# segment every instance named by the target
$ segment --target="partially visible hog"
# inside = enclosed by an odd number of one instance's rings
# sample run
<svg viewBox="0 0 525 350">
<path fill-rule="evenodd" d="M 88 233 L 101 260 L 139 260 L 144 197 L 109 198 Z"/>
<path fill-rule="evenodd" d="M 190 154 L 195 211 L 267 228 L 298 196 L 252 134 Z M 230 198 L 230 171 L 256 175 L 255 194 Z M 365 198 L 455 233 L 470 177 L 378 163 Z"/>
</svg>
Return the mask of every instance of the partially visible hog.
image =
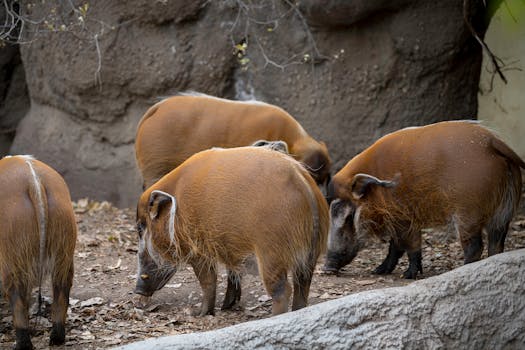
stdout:
<svg viewBox="0 0 525 350">
<path fill-rule="evenodd" d="M 331 160 L 326 145 L 313 139 L 292 116 L 282 109 L 273 105 L 256 101 L 234 101 L 197 93 L 186 93 L 166 98 L 149 109 L 138 124 L 135 143 L 136 160 L 144 181 L 143 187 L 146 189 L 195 153 L 214 147 L 231 148 L 251 145 L 258 140 L 283 141 L 287 144 L 291 156 L 305 165 L 316 182 L 324 186 L 330 175 Z"/>
<path fill-rule="evenodd" d="M 390 242 L 388 256 L 374 272 L 381 274 L 392 272 L 401 256 L 407 251 L 410 266 L 404 273 L 405 278 L 415 278 L 418 272 L 422 272 L 421 229 L 442 226 L 453 227 L 459 236 L 467 263 L 479 260 L 482 252 L 482 231 L 486 230 L 488 234 L 488 255 L 502 252 L 509 224 L 518 206 L 522 187 L 520 167 L 525 169 L 525 163 L 503 142 L 487 129 L 477 123 L 464 121 L 438 123 L 422 127 L 408 128 L 386 135 L 351 160 L 334 176 L 331 184 L 334 199 L 331 204 L 331 231 L 329 235 L 327 258 L 324 269 L 334 273 L 351 262 L 358 252 L 366 236 L 373 235 Z"/>
<path fill-rule="evenodd" d="M 0 243 L 0 280 L 6 297 L 10 304 L 16 336 L 15 349 L 32 349 L 29 326 L 29 311 L 31 291 L 34 286 L 41 286 L 46 274 L 50 274 L 53 291 L 53 299 L 51 312 L 52 326 L 50 337 L 50 345 L 59 345 L 65 343 L 65 326 L 70 290 L 72 285 L 74 270 L 73 262 L 76 239 L 76 222 L 67 185 L 58 173 L 45 164 L 28 156 L 11 156 L 0 160 Z"/>
</svg>

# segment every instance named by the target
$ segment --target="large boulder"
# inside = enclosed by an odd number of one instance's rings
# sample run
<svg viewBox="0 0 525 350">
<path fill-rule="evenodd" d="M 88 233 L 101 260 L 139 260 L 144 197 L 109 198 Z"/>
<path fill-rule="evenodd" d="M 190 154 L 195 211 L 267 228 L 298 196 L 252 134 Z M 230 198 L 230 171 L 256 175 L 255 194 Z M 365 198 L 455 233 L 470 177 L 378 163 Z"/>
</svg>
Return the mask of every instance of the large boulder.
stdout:
<svg viewBox="0 0 525 350">
<path fill-rule="evenodd" d="M 224 32 L 207 29 L 220 27 L 222 7 L 206 6 L 207 1 L 181 1 L 155 2 L 135 0 L 126 2 L 90 1 L 83 21 L 89 30 L 79 30 L 77 16 L 83 13 L 70 11 L 67 1 L 57 7 L 55 2 L 39 3 L 23 7 L 29 17 L 45 18 L 52 10 L 65 16 L 66 29 L 49 33 L 39 28 L 40 35 L 21 47 L 31 99 L 31 109 L 19 127 L 11 149 L 11 153 L 29 153 L 53 166 L 65 177 L 74 198 L 87 196 L 95 199 L 108 200 L 120 206 L 130 206 L 135 204 L 141 188 L 141 181 L 135 165 L 133 145 L 137 123 L 146 109 L 161 97 L 177 90 L 195 89 L 221 96 L 229 85 L 230 72 L 235 61 L 231 59 L 231 45 L 226 44 Z M 63 22 L 58 19 L 47 24 L 53 28 L 60 28 Z"/>
<path fill-rule="evenodd" d="M 155 349 L 159 350 L 192 349 L 251 349 L 268 348 L 291 349 L 480 349 L 525 349 L 525 248 L 494 256 L 476 263 L 469 264 L 442 275 L 415 282 L 407 286 L 362 292 L 275 317 L 246 323 L 214 331 L 152 339 L 117 348 L 121 350 Z"/>
<path fill-rule="evenodd" d="M 262 1 L 242 8 L 237 1 L 193 1 L 185 0 L 157 1 L 133 0 L 124 2 L 90 1 L 88 7 L 82 2 L 38 2 L 23 0 L 20 5 L 25 18 L 48 18 L 36 27 L 27 22 L 28 34 L 36 33 L 21 49 L 32 106 L 18 130 L 10 152 L 32 154 L 59 169 L 70 186 L 73 198 L 86 197 L 110 200 L 120 206 L 133 205 L 140 191 L 140 179 L 134 163 L 133 144 L 136 124 L 147 108 L 159 98 L 183 90 L 192 90 L 235 99 L 255 98 L 282 106 L 298 119 L 314 137 L 326 141 L 335 161 L 335 170 L 341 167 L 353 156 L 383 134 L 405 126 L 458 118 L 476 118 L 477 94 L 482 50 L 465 25 L 462 2 L 455 0 L 351 1 L 304 0 L 290 8 L 291 2 Z M 482 2 L 472 1 L 466 15 L 482 37 L 486 28 Z"/>
</svg>

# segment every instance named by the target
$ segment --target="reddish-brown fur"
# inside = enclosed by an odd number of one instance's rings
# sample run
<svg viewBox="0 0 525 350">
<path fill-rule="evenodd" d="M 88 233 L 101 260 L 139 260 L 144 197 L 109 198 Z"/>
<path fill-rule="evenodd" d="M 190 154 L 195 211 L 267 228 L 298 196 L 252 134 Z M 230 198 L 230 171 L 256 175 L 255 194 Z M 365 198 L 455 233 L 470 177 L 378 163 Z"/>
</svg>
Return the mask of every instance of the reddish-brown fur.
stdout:
<svg viewBox="0 0 525 350">
<path fill-rule="evenodd" d="M 145 191 L 138 202 L 138 224 L 144 231 L 141 241 L 151 240 L 154 249 L 164 261 L 176 266 L 181 262 L 187 262 L 193 266 L 204 293 L 201 314 L 213 314 L 215 302 L 216 266 L 221 263 L 234 272 L 249 254 L 255 253 L 262 279 L 268 292 L 273 297 L 273 314 L 287 311 L 291 289 L 287 281 L 287 273 L 291 273 L 294 281 L 293 310 L 306 306 L 311 279 L 318 256 L 325 247 L 329 221 L 326 201 L 314 181 L 300 164 L 287 155 L 264 148 L 241 147 L 229 149 L 214 149 L 201 152 L 193 156 Z M 174 242 L 169 241 L 169 213 L 171 205 L 169 200 L 162 204 L 151 193 L 161 190 L 176 198 L 176 210 L 174 222 Z M 141 276 L 147 280 L 152 278 L 143 267 L 139 273 L 139 284 Z M 154 290 L 161 288 L 157 282 Z M 144 266 L 144 259 L 139 265 Z"/>
<path fill-rule="evenodd" d="M 408 252 L 409 258 L 421 250 L 421 229 L 450 224 L 455 226 L 465 253 L 465 262 L 479 260 L 482 250 L 481 233 L 484 228 L 489 233 L 489 255 L 502 252 L 509 222 L 518 205 L 521 194 L 521 178 L 520 167 L 524 168 L 525 164 L 508 146 L 487 129 L 474 122 L 443 122 L 423 127 L 404 129 L 385 136 L 351 160 L 333 178 L 335 197 L 350 204 L 358 214 L 355 223 L 356 237 L 362 234 L 372 234 L 391 241 L 395 249 L 391 263 L 395 263 L 404 250 Z M 395 180 L 387 187 L 370 185 L 368 189 L 361 187 L 361 180 L 356 181 L 356 174 L 367 174 L 381 180 Z M 375 272 L 383 273 L 394 266 L 384 267 Z M 408 273 L 408 277 L 414 277 L 418 270 Z"/>
<path fill-rule="evenodd" d="M 76 240 L 76 224 L 68 188 L 61 176 L 48 166 L 43 163 L 26 156 L 3 157 L 0 161 L 0 221 L 0 273 L 1 283 L 7 299 L 10 303 L 13 314 L 13 322 L 17 337 L 16 348 L 32 348 L 29 336 L 29 317 L 28 312 L 32 287 L 41 283 L 41 279 L 46 272 L 51 275 L 53 290 L 52 319 L 53 323 L 50 339 L 51 345 L 64 343 L 66 314 L 69 301 L 69 294 L 73 277 L 73 259 Z M 44 250 L 41 257 L 40 242 L 41 235 L 45 235 Z M 31 170 L 31 166 L 35 170 L 36 180 Z"/>
<path fill-rule="evenodd" d="M 286 142 L 293 157 L 306 165 L 318 183 L 322 183 L 328 178 L 331 163 L 326 146 L 310 137 L 296 120 L 281 108 L 269 104 L 233 101 L 197 94 L 199 95 L 183 95 L 171 97 L 156 104 L 147 111 L 138 125 L 135 146 L 137 164 L 142 174 L 145 189 L 151 185 L 192 155 L 200 151 L 214 147 L 222 147 L 227 148 L 250 145 L 257 140 L 281 140 Z"/>
</svg>

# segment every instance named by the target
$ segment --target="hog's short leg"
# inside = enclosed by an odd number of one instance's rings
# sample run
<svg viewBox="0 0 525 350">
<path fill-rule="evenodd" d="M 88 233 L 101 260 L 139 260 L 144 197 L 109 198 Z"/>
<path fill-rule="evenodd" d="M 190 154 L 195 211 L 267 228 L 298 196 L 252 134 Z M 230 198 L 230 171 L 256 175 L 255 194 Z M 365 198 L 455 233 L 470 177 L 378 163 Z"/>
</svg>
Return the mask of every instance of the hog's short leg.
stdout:
<svg viewBox="0 0 525 350">
<path fill-rule="evenodd" d="M 16 342 L 14 349 L 20 350 L 24 349 L 33 349 L 32 343 L 30 338 L 29 321 L 29 312 L 28 314 L 30 295 L 30 289 L 28 286 L 21 284 L 17 284 L 8 289 L 7 293 L 13 317 L 13 326 L 15 330 Z"/>
<path fill-rule="evenodd" d="M 231 309 L 238 301 L 239 303 L 241 296 L 241 275 L 237 272 L 228 269 L 228 274 L 227 287 L 225 296 L 223 304 L 221 310 Z"/>
<path fill-rule="evenodd" d="M 202 305 L 201 310 L 198 314 L 199 316 L 210 315 L 215 315 L 214 307 L 215 309 L 216 289 L 216 281 L 217 277 L 216 268 L 214 265 L 207 264 L 199 260 L 195 261 L 190 261 L 191 266 L 192 266 L 197 277 L 199 281 L 203 294 Z"/>
<path fill-rule="evenodd" d="M 256 254 L 257 256 L 259 271 L 260 275 L 267 292 L 272 298 L 272 314 L 274 315 L 286 312 L 288 311 L 288 305 L 291 292 L 291 287 L 287 278 L 287 270 L 283 266 L 283 262 L 275 261 L 270 257 L 261 256 L 261 254 Z"/>
<path fill-rule="evenodd" d="M 308 302 L 308 298 L 309 292 L 317 258 L 312 255 L 309 260 L 307 266 L 299 267 L 295 272 L 293 278 L 293 292 L 292 311 L 302 308 L 307 306 Z"/>
<path fill-rule="evenodd" d="M 65 277 L 60 276 L 60 272 L 56 272 L 52 279 L 53 289 L 53 300 L 51 313 L 52 319 L 52 326 L 49 345 L 62 345 L 65 341 L 65 324 L 67 315 L 67 311 L 69 303 L 69 295 L 73 280 L 73 263 L 71 260 L 68 272 Z"/>
<path fill-rule="evenodd" d="M 464 263 L 466 264 L 480 260 L 483 248 L 482 238 L 481 234 L 470 237 L 466 239 L 462 239 L 461 242 L 464 252 Z"/>
<path fill-rule="evenodd" d="M 504 245 L 510 221 L 497 227 L 491 227 L 487 229 L 488 233 L 488 255 L 490 256 L 504 252 Z"/>
<path fill-rule="evenodd" d="M 395 268 L 400 258 L 401 258 L 405 251 L 399 247 L 391 240 L 389 244 L 389 249 L 387 257 L 384 260 L 373 272 L 375 274 L 379 274 L 379 275 L 391 273 Z"/>
<path fill-rule="evenodd" d="M 286 271 L 279 273 L 275 274 L 271 280 L 264 283 L 269 286 L 269 293 L 272 298 L 272 314 L 275 315 L 287 312 L 288 310 L 288 306 L 291 293 L 291 288 L 289 283 L 287 277 Z"/>
<path fill-rule="evenodd" d="M 458 235 L 460 238 L 461 244 L 464 251 L 464 262 L 465 264 L 477 261 L 481 258 L 482 250 L 483 252 L 482 232 L 482 228 L 478 225 L 458 225 Z"/>
</svg>

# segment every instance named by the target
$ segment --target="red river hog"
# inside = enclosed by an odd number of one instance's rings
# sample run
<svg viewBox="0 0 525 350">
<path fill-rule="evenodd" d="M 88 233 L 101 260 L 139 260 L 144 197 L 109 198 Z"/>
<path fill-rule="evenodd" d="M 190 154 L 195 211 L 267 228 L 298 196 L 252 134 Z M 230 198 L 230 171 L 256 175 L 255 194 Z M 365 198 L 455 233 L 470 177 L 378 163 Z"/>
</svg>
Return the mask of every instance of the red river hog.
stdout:
<svg viewBox="0 0 525 350">
<path fill-rule="evenodd" d="M 331 162 L 326 145 L 313 139 L 292 116 L 277 106 L 255 101 L 234 101 L 196 93 L 173 96 L 153 105 L 145 114 L 138 125 L 135 144 L 136 160 L 144 181 L 144 189 L 150 186 L 195 153 L 214 147 L 228 148 L 251 145 L 258 140 L 283 141 L 288 145 L 290 155 L 305 165 L 318 184 L 324 184 L 329 179 Z"/>
<path fill-rule="evenodd" d="M 48 274 L 51 276 L 53 295 L 51 312 L 52 326 L 50 337 L 50 345 L 64 344 L 65 338 L 65 326 L 70 290 L 72 284 L 74 271 L 73 260 L 76 241 L 76 223 L 68 188 L 62 177 L 47 165 L 29 156 L 13 156 L 0 159 L 0 223 L 0 272 L 1 284 L 12 311 L 14 328 L 16 335 L 16 349 L 32 349 L 29 327 L 29 310 L 32 287 L 42 285 L 43 278 Z"/>
<path fill-rule="evenodd" d="M 273 302 L 272 309 L 273 314 L 286 312 L 291 291 L 287 276 L 290 272 L 293 282 L 293 296 L 292 311 L 306 306 L 311 281 L 317 258 L 325 247 L 329 224 L 328 204 L 312 178 L 300 163 L 288 156 L 265 147 L 238 147 L 240 148 L 212 149 L 197 153 L 146 190 L 140 198 L 137 209 L 139 240 L 139 269 L 135 292 L 145 296 L 150 296 L 165 285 L 181 263 L 189 263 L 193 268 L 203 292 L 201 315 L 214 314 L 218 262 L 237 273 L 242 261 L 251 254 L 255 254 L 264 285 Z M 231 307 L 240 297 L 241 290 L 238 281 L 229 279 L 223 309 Z"/>
<path fill-rule="evenodd" d="M 522 182 L 520 167 L 525 169 L 525 163 L 502 141 L 486 128 L 478 123 L 470 121 L 448 121 L 421 127 L 407 128 L 384 136 L 351 160 L 333 178 L 331 185 L 334 197 L 331 206 L 331 228 L 329 236 L 327 258 L 324 269 L 334 273 L 353 260 L 368 234 L 390 242 L 388 256 L 374 272 L 378 274 L 391 273 L 402 255 L 407 252 L 410 266 L 404 273 L 404 278 L 415 278 L 418 272 L 422 272 L 421 239 L 421 229 L 441 226 L 451 228 L 456 231 L 464 251 L 464 262 L 468 263 L 479 260 L 483 250 L 482 230 L 488 233 L 488 256 L 502 252 L 509 224 L 518 206 L 521 194 Z"/>
</svg>

